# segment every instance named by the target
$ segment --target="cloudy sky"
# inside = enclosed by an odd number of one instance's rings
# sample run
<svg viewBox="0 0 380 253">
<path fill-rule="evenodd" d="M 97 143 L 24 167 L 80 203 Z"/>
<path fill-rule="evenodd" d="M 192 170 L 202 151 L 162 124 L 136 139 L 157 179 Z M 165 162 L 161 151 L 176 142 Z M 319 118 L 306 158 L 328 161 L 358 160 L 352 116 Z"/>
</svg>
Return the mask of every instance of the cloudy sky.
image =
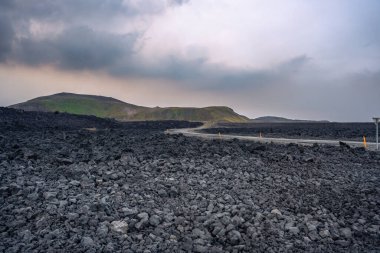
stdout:
<svg viewBox="0 0 380 253">
<path fill-rule="evenodd" d="M 193 106 L 226 105 L 250 117 L 270 115 L 307 119 L 324 119 L 338 121 L 370 121 L 371 117 L 380 114 L 380 0 L 169 0 L 0 0 L 0 106 L 6 106 L 39 96 L 62 92 L 71 92 L 110 96 L 132 103 L 148 106 Z"/>
</svg>

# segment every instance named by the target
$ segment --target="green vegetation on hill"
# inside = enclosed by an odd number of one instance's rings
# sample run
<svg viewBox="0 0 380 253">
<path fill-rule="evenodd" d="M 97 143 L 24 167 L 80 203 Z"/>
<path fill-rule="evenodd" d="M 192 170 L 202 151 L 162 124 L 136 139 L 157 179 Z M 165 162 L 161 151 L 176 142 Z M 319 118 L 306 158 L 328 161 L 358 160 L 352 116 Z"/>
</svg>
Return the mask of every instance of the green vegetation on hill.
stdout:
<svg viewBox="0 0 380 253">
<path fill-rule="evenodd" d="M 139 106 L 131 104 L 109 97 L 86 95 L 82 95 L 67 93 L 61 93 L 53 95 L 35 98 L 26 102 L 14 105 L 9 107 L 31 111 L 48 111 L 52 112 L 56 111 L 84 115 L 93 115 L 98 117 L 111 118 L 124 121 L 139 120 L 179 120 L 213 122 L 247 122 L 248 118 L 236 113 L 230 108 L 222 106 L 216 106 L 201 108 L 172 107 L 164 108 L 157 107 L 153 108 Z"/>
<path fill-rule="evenodd" d="M 48 111 L 52 112 L 56 111 L 69 113 L 83 115 L 93 115 L 99 117 L 121 119 L 127 115 L 133 113 L 142 107 L 137 106 L 125 103 L 125 102 L 108 97 L 84 95 L 80 95 L 68 93 L 60 93 L 54 95 L 41 97 L 30 100 L 29 101 L 11 106 L 11 107 L 30 111 Z"/>
<path fill-rule="evenodd" d="M 210 121 L 215 122 L 219 121 L 230 122 L 244 122 L 248 120 L 246 117 L 236 114 L 231 108 L 219 106 L 213 106 L 215 107 L 195 108 L 183 108 L 179 107 L 159 108 L 151 108 L 146 110 L 142 110 L 134 116 L 134 119 L 141 120 L 158 120 L 162 119 L 167 120 L 177 120 L 200 121 Z"/>
</svg>

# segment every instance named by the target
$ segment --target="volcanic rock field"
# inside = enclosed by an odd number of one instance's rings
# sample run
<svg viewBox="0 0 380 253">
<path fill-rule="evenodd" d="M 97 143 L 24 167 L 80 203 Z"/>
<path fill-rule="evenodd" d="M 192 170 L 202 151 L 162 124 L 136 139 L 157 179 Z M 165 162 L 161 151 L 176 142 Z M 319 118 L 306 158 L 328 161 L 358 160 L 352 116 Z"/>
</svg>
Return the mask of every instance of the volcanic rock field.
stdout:
<svg viewBox="0 0 380 253">
<path fill-rule="evenodd" d="M 263 144 L 234 140 L 206 140 L 178 135 L 167 135 L 163 132 L 169 128 L 196 127 L 198 123 L 169 121 L 165 122 L 134 122 L 124 123 L 87 116 L 78 116 L 60 113 L 25 112 L 0 107 L 0 252 L 247 252 L 380 252 L 380 153 L 343 145 L 339 147 L 315 145 L 311 146 Z"/>
<path fill-rule="evenodd" d="M 220 123 L 217 125 L 210 128 L 203 129 L 202 132 L 215 134 L 219 133 L 224 134 L 256 136 L 262 135 L 263 137 L 278 138 L 295 138 L 312 139 L 343 140 L 362 141 L 365 135 L 366 140 L 374 142 L 375 140 L 375 123 L 347 123 L 325 122 L 305 122 L 291 123 L 287 123 Z"/>
</svg>

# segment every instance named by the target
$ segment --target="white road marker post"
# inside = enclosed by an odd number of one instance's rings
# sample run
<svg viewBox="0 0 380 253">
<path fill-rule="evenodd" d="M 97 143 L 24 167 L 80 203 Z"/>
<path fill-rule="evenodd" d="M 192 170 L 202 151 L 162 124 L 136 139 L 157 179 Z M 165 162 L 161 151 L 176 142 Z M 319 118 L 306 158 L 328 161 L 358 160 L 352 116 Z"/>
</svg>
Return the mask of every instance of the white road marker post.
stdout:
<svg viewBox="0 0 380 253">
<path fill-rule="evenodd" d="M 376 150 L 379 150 L 379 140 L 378 140 L 379 138 L 378 133 L 379 135 L 378 127 L 380 119 L 380 117 L 374 117 L 373 120 L 375 121 L 376 129 Z"/>
</svg>

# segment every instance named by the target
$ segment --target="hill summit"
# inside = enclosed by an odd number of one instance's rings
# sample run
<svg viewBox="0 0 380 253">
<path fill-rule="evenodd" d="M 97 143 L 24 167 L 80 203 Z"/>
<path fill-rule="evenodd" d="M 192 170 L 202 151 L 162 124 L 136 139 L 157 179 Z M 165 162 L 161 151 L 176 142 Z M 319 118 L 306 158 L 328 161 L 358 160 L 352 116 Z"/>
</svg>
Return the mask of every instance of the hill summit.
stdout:
<svg viewBox="0 0 380 253">
<path fill-rule="evenodd" d="M 192 107 L 154 107 L 154 108 L 135 105 L 110 97 L 87 95 L 68 93 L 59 93 L 53 95 L 34 98 L 28 101 L 10 106 L 12 108 L 25 110 L 26 111 L 63 112 L 82 115 L 92 115 L 104 118 L 113 118 L 120 121 L 135 121 L 158 120 L 180 120 L 210 122 L 247 122 L 248 118 L 238 114 L 228 107 L 222 106 L 213 106 L 200 108 Z"/>
</svg>

